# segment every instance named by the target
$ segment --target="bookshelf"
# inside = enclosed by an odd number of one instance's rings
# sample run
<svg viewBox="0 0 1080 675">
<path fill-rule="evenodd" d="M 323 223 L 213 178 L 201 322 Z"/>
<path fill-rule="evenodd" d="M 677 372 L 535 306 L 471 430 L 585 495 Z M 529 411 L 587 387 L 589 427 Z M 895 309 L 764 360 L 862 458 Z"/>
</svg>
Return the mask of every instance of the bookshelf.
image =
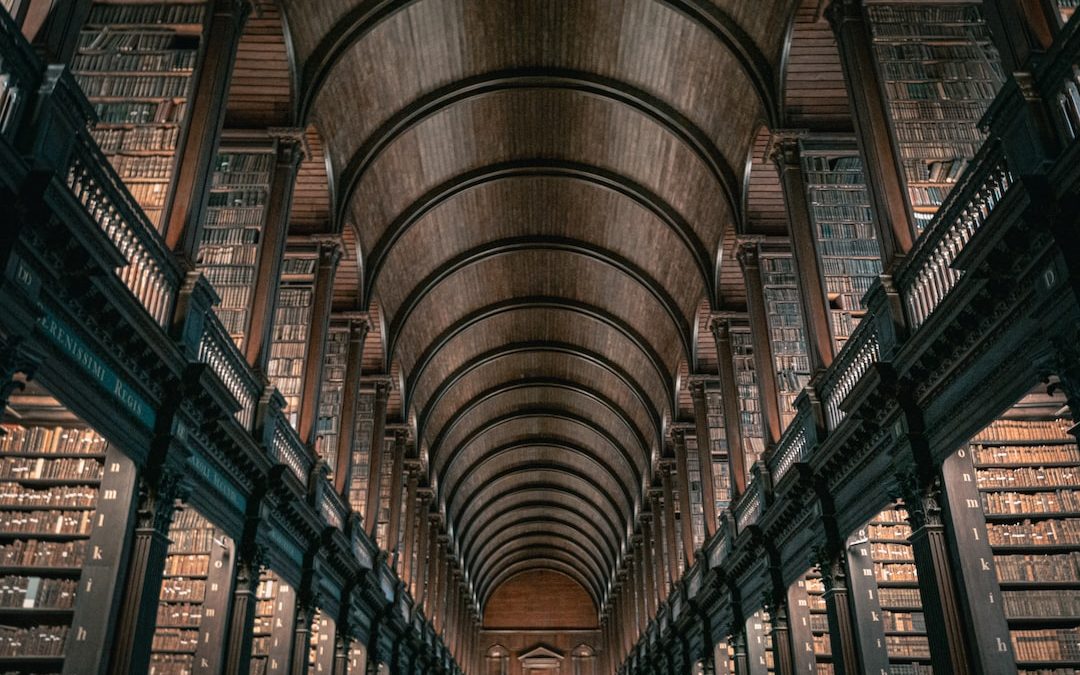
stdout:
<svg viewBox="0 0 1080 675">
<path fill-rule="evenodd" d="M 271 570 L 265 570 L 261 573 L 256 595 L 256 611 L 254 623 L 250 675 L 281 675 L 288 672 L 289 664 L 289 653 L 292 643 L 292 633 L 293 617 L 295 606 L 295 592 Z"/>
<path fill-rule="evenodd" d="M 316 610 L 311 626 L 309 646 L 308 673 L 312 675 L 330 675 L 333 671 L 334 657 L 335 653 L 334 644 L 335 638 L 334 634 L 335 623 L 323 610 Z"/>
<path fill-rule="evenodd" d="M 992 422 L 972 438 L 968 448 L 974 471 L 986 529 L 986 540 L 992 552 L 995 572 L 1019 673 L 1047 672 L 1048 668 L 1080 668 L 1080 449 L 1068 430 L 1071 424 L 1060 418 L 1037 419 L 1009 417 Z"/>
<path fill-rule="evenodd" d="M 350 333 L 347 327 L 331 326 L 326 340 L 325 357 L 319 402 L 316 451 L 321 459 L 326 462 L 332 474 L 336 469 L 336 453 L 338 441 L 341 410 L 344 392 Z"/>
<path fill-rule="evenodd" d="M 707 422 L 713 467 L 714 491 L 717 515 L 724 512 L 731 500 L 731 484 L 729 472 L 727 441 L 725 434 L 723 403 L 721 395 L 717 392 L 706 392 Z"/>
<path fill-rule="evenodd" d="M 867 4 L 873 39 L 874 52 L 892 122 L 892 129 L 914 218 L 915 233 L 920 234 L 986 138 L 977 124 L 1003 82 L 1004 76 L 979 4 L 964 3 L 911 4 L 901 3 Z"/>
<path fill-rule="evenodd" d="M 787 428 L 796 413 L 795 400 L 809 381 L 810 369 L 806 343 L 806 335 L 801 313 L 799 292 L 793 258 L 788 254 L 763 253 L 761 257 L 761 276 L 765 300 L 766 317 L 769 325 L 769 337 L 774 359 L 782 428 Z"/>
<path fill-rule="evenodd" d="M 776 673 L 772 641 L 772 627 L 769 614 L 763 610 L 758 610 L 746 620 L 746 632 L 747 658 L 750 672 L 756 675 L 772 675 Z"/>
<path fill-rule="evenodd" d="M 286 401 L 284 414 L 294 428 L 298 426 L 304 373 L 313 311 L 314 287 L 317 259 L 314 254 L 287 252 L 282 264 L 282 272 L 274 318 L 271 348 L 267 368 L 271 383 L 276 386 Z"/>
<path fill-rule="evenodd" d="M 0 428 L 0 672 L 20 671 L 31 665 L 35 672 L 76 672 L 78 663 L 108 658 L 107 632 L 101 609 L 111 604 L 120 583 L 118 563 L 123 557 L 127 519 L 134 493 L 135 468 L 125 455 L 44 392 L 13 396 Z"/>
<path fill-rule="evenodd" d="M 215 159 L 212 176 L 212 183 L 198 255 L 197 266 L 214 287 L 222 301 L 214 310 L 237 347 L 243 349 L 249 324 L 265 209 L 273 164 L 273 155 L 265 152 L 219 152 Z"/>
<path fill-rule="evenodd" d="M 352 469 L 351 484 L 349 490 L 349 498 L 352 510 L 364 516 L 370 469 L 370 445 L 373 432 L 373 422 L 375 395 L 373 391 L 364 391 L 357 394 L 357 412 L 352 457 Z"/>
<path fill-rule="evenodd" d="M 830 311 L 830 325 L 836 351 L 840 350 L 865 314 L 862 298 L 882 271 L 879 251 L 861 158 L 856 150 L 828 150 L 804 145 L 801 154 L 812 223 Z"/>
<path fill-rule="evenodd" d="M 793 584 L 788 593 L 788 609 L 792 640 L 795 672 L 816 675 L 833 675 L 834 671 L 829 633 L 827 611 L 824 596 L 824 585 L 819 574 L 812 570 L 806 573 Z"/>
<path fill-rule="evenodd" d="M 162 213 L 174 170 L 174 157 L 178 140 L 185 122 L 204 19 L 205 3 L 198 1 L 151 3 L 142 4 L 97 1 L 92 4 L 88 18 L 80 33 L 72 70 L 99 117 L 92 134 L 152 223 L 161 228 Z"/>
<path fill-rule="evenodd" d="M 701 476 L 699 456 L 697 450 L 697 436 L 687 434 L 684 440 L 687 457 L 687 467 L 688 479 L 690 484 L 688 492 L 693 537 L 695 550 L 701 547 L 705 540 L 703 497 L 701 485 Z"/>
<path fill-rule="evenodd" d="M 390 550 L 391 544 L 388 540 L 388 534 L 390 514 L 391 489 L 394 451 L 394 439 L 383 439 L 383 458 L 381 469 L 379 491 L 379 508 L 376 535 L 376 542 L 381 550 Z"/>
<path fill-rule="evenodd" d="M 865 527 L 873 569 L 885 638 L 885 645 L 892 675 L 931 675 L 929 643 L 927 635 L 913 551 L 909 541 L 911 529 L 907 521 L 907 513 L 897 504 L 878 513 Z"/>
<path fill-rule="evenodd" d="M 227 614 L 230 600 L 234 545 L 230 539 L 195 509 L 186 506 L 177 512 L 169 528 L 169 542 L 151 650 L 150 675 L 193 675 L 213 672 L 220 667 Z"/>
<path fill-rule="evenodd" d="M 748 481 L 751 467 L 758 461 L 764 452 L 764 432 L 754 360 L 752 338 L 749 330 L 731 330 L 731 340 L 735 375 L 739 401 L 739 413 Z"/>
</svg>

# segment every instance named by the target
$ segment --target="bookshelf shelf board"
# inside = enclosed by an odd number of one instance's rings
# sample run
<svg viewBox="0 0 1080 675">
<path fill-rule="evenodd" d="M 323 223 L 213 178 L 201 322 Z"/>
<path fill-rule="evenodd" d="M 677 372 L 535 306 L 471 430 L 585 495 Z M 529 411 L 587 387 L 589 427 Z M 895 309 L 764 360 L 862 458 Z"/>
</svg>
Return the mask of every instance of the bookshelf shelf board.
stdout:
<svg viewBox="0 0 1080 675">
<path fill-rule="evenodd" d="M 914 604 L 887 603 L 882 603 L 881 606 L 883 610 L 894 611 L 923 611 L 923 606 Z"/>
<path fill-rule="evenodd" d="M 77 75 L 98 76 L 132 76 L 165 77 L 173 76 L 180 77 L 190 77 L 194 73 L 193 69 L 182 69 L 162 71 L 144 70 L 83 70 L 72 71 Z M 83 55 L 91 52 L 82 51 Z M 94 99 L 103 98 L 95 95 Z M 139 54 L 145 54 L 146 52 L 139 51 Z"/>
<path fill-rule="evenodd" d="M 94 506 L 50 505 L 7 504 L 0 504 L 0 511 L 91 511 L 97 508 Z"/>
<path fill-rule="evenodd" d="M 20 655 L 18 656 L 0 656 L 0 667 L 13 666 L 29 669 L 33 672 L 37 672 L 43 668 L 61 666 L 64 659 L 64 655 Z"/>
<path fill-rule="evenodd" d="M 1072 511 L 1066 511 L 1062 512 L 1041 512 L 998 514 L 985 514 L 984 517 L 988 522 L 1006 522 L 1030 520 L 1031 521 L 1054 520 L 1061 518 L 1080 518 L 1080 513 Z M 1076 546 L 1080 547 L 1080 543 Z"/>
<path fill-rule="evenodd" d="M 202 34 L 202 24 L 183 24 L 150 22 L 146 23 L 140 23 L 125 23 L 101 24 L 87 23 L 82 26 L 84 31 L 108 29 L 117 31 L 136 30 L 140 34 L 145 35 L 155 31 L 168 35 L 172 34 L 197 37 Z"/>
<path fill-rule="evenodd" d="M 914 563 L 914 558 L 876 558 L 875 556 L 874 561 L 875 563 L 890 564 L 909 564 Z"/>
<path fill-rule="evenodd" d="M 89 533 L 83 534 L 68 534 L 46 533 L 22 532 L 0 532 L 0 539 L 12 540 L 25 539 L 31 539 L 43 541 L 59 541 L 82 540 L 89 539 Z"/>
<path fill-rule="evenodd" d="M 69 623 L 74 610 L 73 608 L 20 608 L 0 607 L 0 624 L 21 626 L 31 624 L 38 624 Z"/>
<path fill-rule="evenodd" d="M 1075 589 L 1080 589 L 1080 579 L 1072 581 L 998 581 L 999 587 L 1003 590 L 1039 590 L 1060 589 L 1064 590 Z"/>
<path fill-rule="evenodd" d="M 1016 660 L 1017 667 L 1028 668 L 1050 668 L 1073 667 L 1080 667 L 1080 660 L 1045 660 L 1041 661 L 1023 660 Z"/>
<path fill-rule="evenodd" d="M 880 588 L 919 588 L 919 585 L 917 581 L 898 581 L 878 580 L 877 583 Z"/>
<path fill-rule="evenodd" d="M 67 577 L 76 577 L 80 575 L 82 570 L 81 567 L 49 566 L 50 567 L 38 566 L 20 566 L 0 565 L 0 574 L 11 575 L 22 575 L 48 577 L 54 577 L 58 576 Z"/>
<path fill-rule="evenodd" d="M 1080 544 L 1033 544 L 1007 545 L 991 544 L 991 548 L 995 554 L 1000 553 L 1016 553 L 1071 552 L 1080 550 Z"/>
<path fill-rule="evenodd" d="M 186 650 L 178 649 L 153 649 L 151 653 L 156 654 L 186 655 L 195 655 L 195 649 Z"/>
<path fill-rule="evenodd" d="M 888 660 L 892 663 L 929 663 L 931 659 L 930 655 L 925 656 L 905 655 L 895 655 L 890 654 Z"/>
<path fill-rule="evenodd" d="M 981 464 L 975 464 L 975 469 L 1012 468 L 1048 468 L 1075 467 L 1080 463 L 1079 459 L 1074 461 L 1044 462 L 1028 462 L 1024 463 L 1016 462 L 989 463 Z M 1080 489 L 1080 485 L 1076 485 L 1076 489 Z"/>
<path fill-rule="evenodd" d="M 912 631 L 890 630 L 885 630 L 884 633 L 887 636 L 897 636 L 920 637 L 926 637 L 927 633 L 924 631 Z"/>
<path fill-rule="evenodd" d="M 1058 490 L 1074 490 L 1078 489 L 1076 485 L 1046 484 L 1035 486 L 1014 486 L 1010 485 L 1006 486 L 984 487 L 981 486 L 977 489 L 981 492 L 1038 492 Z"/>
<path fill-rule="evenodd" d="M 1036 616 L 1010 617 L 1006 617 L 1009 624 L 1021 627 L 1035 626 L 1036 627 L 1055 627 L 1080 626 L 1080 616 Z"/>
<path fill-rule="evenodd" d="M 974 448 L 981 447 L 1014 446 L 1031 446 L 1035 447 L 1039 446 L 1058 445 L 1076 445 L 1078 441 L 1074 438 L 1063 438 L 1043 439 L 1041 438 L 1036 440 L 1023 440 L 1019 439 L 1011 440 L 987 440 L 973 441 L 969 444 Z M 974 464 L 978 468 L 985 466 L 977 462 Z"/>
</svg>

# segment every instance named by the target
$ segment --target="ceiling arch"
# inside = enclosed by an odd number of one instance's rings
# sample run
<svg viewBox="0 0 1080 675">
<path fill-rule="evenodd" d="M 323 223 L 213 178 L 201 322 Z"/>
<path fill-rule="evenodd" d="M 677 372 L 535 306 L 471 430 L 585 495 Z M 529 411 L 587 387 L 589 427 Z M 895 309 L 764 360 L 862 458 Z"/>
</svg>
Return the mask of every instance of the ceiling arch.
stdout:
<svg viewBox="0 0 1080 675">
<path fill-rule="evenodd" d="M 577 582 L 588 595 L 596 607 L 601 607 L 601 597 L 593 597 L 591 589 L 581 579 L 576 576 L 576 571 L 561 561 L 548 558 L 527 558 L 505 564 L 501 571 L 493 577 L 490 586 L 492 595 L 499 588 L 502 583 L 517 575 L 535 571 L 550 571 L 564 574 Z"/>
<path fill-rule="evenodd" d="M 577 529 L 579 533 L 603 546 L 606 560 L 610 563 L 617 561 L 619 554 L 618 542 L 614 541 L 591 520 L 575 508 L 555 502 L 541 502 L 517 507 L 513 511 L 508 511 L 488 522 L 486 527 L 498 532 L 522 522 L 534 523 L 539 521 L 552 520 Z M 473 537 L 468 543 L 462 542 L 461 554 L 464 559 L 472 560 L 475 555 L 477 538 Z"/>
<path fill-rule="evenodd" d="M 596 571 L 595 562 L 591 565 L 586 562 L 592 557 L 583 546 L 570 534 L 562 534 L 555 532 L 536 532 L 502 544 L 487 553 L 487 557 L 494 561 L 494 565 L 504 564 L 513 559 L 512 555 L 518 551 L 542 549 L 549 551 L 558 551 L 570 554 L 570 558 L 583 576 L 590 580 L 589 587 L 600 597 L 604 587 L 603 577 Z M 474 587 L 482 603 L 491 587 L 490 582 L 491 573 L 499 569 L 487 563 L 479 577 L 474 577 Z"/>
<path fill-rule="evenodd" d="M 561 549 L 545 545 L 537 545 L 533 544 L 521 547 L 515 550 L 502 552 L 504 564 L 504 572 L 517 566 L 535 565 L 540 561 L 555 563 L 570 571 L 570 576 L 582 586 L 599 606 L 600 600 L 603 596 L 603 587 L 597 587 L 588 574 L 582 571 L 576 559 Z M 490 592 L 485 596 L 477 595 L 478 602 L 482 608 L 490 596 Z M 493 590 L 496 586 L 489 582 L 488 587 Z"/>
<path fill-rule="evenodd" d="M 492 573 L 499 570 L 504 563 L 504 550 L 533 542 L 548 544 L 568 552 L 576 552 L 582 555 L 583 567 L 589 571 L 598 589 L 603 588 L 603 571 L 606 566 L 592 542 L 583 541 L 575 530 L 552 522 L 536 524 L 526 524 L 517 526 L 510 532 L 497 534 L 492 538 L 485 540 L 484 547 L 477 551 L 474 584 L 479 593 L 483 597 Z"/>
</svg>

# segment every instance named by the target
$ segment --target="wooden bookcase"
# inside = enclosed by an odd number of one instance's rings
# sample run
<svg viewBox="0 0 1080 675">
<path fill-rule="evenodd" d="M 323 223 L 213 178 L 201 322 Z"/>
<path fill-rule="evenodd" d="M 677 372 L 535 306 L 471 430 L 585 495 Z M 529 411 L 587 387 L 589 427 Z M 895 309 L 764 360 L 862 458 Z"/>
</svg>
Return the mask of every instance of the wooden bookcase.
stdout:
<svg viewBox="0 0 1080 675">
<path fill-rule="evenodd" d="M 811 569 L 791 586 L 788 592 L 788 611 L 795 673 L 811 675 L 832 675 L 834 672 L 823 583 L 819 574 Z"/>
<path fill-rule="evenodd" d="M 160 228 L 162 213 L 174 171 L 176 146 L 186 121 L 187 110 L 204 22 L 205 3 L 201 1 L 150 3 L 137 3 L 115 0 L 94 2 L 80 34 L 78 48 L 72 64 L 73 72 L 100 118 L 93 131 L 98 143 L 151 221 Z"/>
<path fill-rule="evenodd" d="M 150 661 L 150 675 L 207 675 L 220 671 L 230 602 L 235 548 L 232 540 L 195 509 L 186 506 L 177 512 L 170 526 L 168 554 L 166 558 Z"/>
<path fill-rule="evenodd" d="M 872 27 L 874 52 L 892 123 L 892 130 L 914 218 L 914 233 L 920 234 L 986 138 L 977 124 L 1003 83 L 1004 76 L 979 4 L 973 3 L 868 3 L 866 10 Z"/>
<path fill-rule="evenodd" d="M 267 373 L 272 384 L 276 386 L 287 402 L 283 412 L 295 429 L 298 425 L 305 366 L 313 313 L 314 287 L 317 259 L 313 253 L 291 251 L 286 253 L 282 266 L 282 273 L 274 319 L 272 340 L 267 369 Z"/>
<path fill-rule="evenodd" d="M 0 672 L 77 673 L 87 663 L 97 663 L 109 656 L 109 621 L 102 608 L 111 607 L 120 585 L 135 485 L 134 464 L 121 452 L 38 387 L 31 385 L 26 393 L 13 396 L 0 428 Z"/>
<path fill-rule="evenodd" d="M 253 634 L 252 655 L 250 665 L 250 675 L 282 675 L 288 672 L 293 636 L 292 631 L 295 607 L 295 593 L 291 586 L 283 581 L 272 570 L 264 570 L 261 574 L 256 596 L 256 613 Z"/>
<path fill-rule="evenodd" d="M 309 648 L 308 671 L 309 675 L 330 675 L 333 671 L 335 652 L 335 623 L 329 615 L 321 610 L 316 610 L 311 627 Z"/>
<path fill-rule="evenodd" d="M 811 220 L 815 230 L 815 241 L 830 311 L 830 327 L 836 350 L 840 350 L 866 312 L 861 300 L 882 271 L 880 256 L 861 157 L 854 146 L 847 148 L 804 142 L 801 153 Z"/>
<path fill-rule="evenodd" d="M 375 394 L 370 391 L 358 393 L 357 400 L 357 414 L 354 432 L 355 438 L 353 443 L 351 484 L 349 490 L 349 499 L 352 509 L 356 512 L 365 516 L 364 512 L 368 487 L 370 466 L 370 446 L 373 429 L 373 421 Z"/>
<path fill-rule="evenodd" d="M 768 253 L 762 252 L 760 266 L 770 340 L 775 367 L 781 419 L 781 428 L 787 428 L 796 413 L 795 400 L 809 381 L 810 367 L 806 344 L 806 333 L 804 327 L 793 257 L 789 254 Z"/>
<path fill-rule="evenodd" d="M 747 659 L 749 667 L 749 672 L 753 675 L 772 675 L 776 673 L 772 640 L 772 627 L 769 614 L 763 610 L 758 610 L 746 620 L 746 631 Z"/>
<path fill-rule="evenodd" d="M 707 423 L 709 431 L 709 440 L 713 466 L 714 491 L 716 506 L 716 513 L 722 513 L 728 506 L 731 500 L 731 484 L 729 472 L 727 440 L 725 434 L 724 418 L 722 397 L 719 392 L 706 391 Z"/>
<path fill-rule="evenodd" d="M 753 353 L 753 342 L 749 330 L 731 330 L 731 339 L 734 371 L 739 399 L 738 402 L 745 459 L 748 475 L 751 467 L 764 454 L 764 430 Z"/>
<path fill-rule="evenodd" d="M 260 253 L 265 212 L 274 158 L 270 152 L 227 151 L 217 154 L 213 168 L 212 183 L 198 255 L 197 266 L 214 288 L 221 300 L 215 311 L 227 331 L 239 348 L 243 349 L 250 320 L 250 309 L 254 294 L 256 270 Z"/>
<path fill-rule="evenodd" d="M 336 471 L 336 451 L 340 433 L 339 424 L 345 384 L 350 333 L 347 327 L 331 325 L 326 341 L 324 365 L 319 402 L 316 451 L 329 467 L 331 472 Z"/>
</svg>

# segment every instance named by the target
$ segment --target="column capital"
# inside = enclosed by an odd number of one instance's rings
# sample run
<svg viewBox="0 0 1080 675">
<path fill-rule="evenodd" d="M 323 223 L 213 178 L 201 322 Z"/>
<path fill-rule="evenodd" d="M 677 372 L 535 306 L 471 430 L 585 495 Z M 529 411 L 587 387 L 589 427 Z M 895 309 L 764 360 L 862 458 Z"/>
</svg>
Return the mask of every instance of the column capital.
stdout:
<svg viewBox="0 0 1080 675">
<path fill-rule="evenodd" d="M 375 328 L 367 312 L 351 311 L 346 312 L 337 312 L 333 314 L 331 318 L 339 321 L 346 322 L 350 331 L 354 336 L 358 335 L 362 339 Z"/>
<path fill-rule="evenodd" d="M 431 501 L 434 497 L 434 490 L 429 487 L 421 487 L 417 489 L 417 498 L 421 503 L 425 503 Z M 429 514 L 429 520 L 431 515 Z"/>
<path fill-rule="evenodd" d="M 369 379 L 374 387 L 376 399 L 384 402 L 388 399 L 390 391 L 393 389 L 393 382 L 389 375 L 380 375 Z"/>
<path fill-rule="evenodd" d="M 839 31 L 844 23 L 855 21 L 863 21 L 862 8 L 863 3 L 862 0 L 832 0 L 826 9 L 824 15 L 834 31 Z"/>
<path fill-rule="evenodd" d="M 760 259 L 759 245 L 764 239 L 763 237 L 751 236 L 746 236 L 737 238 L 736 247 L 736 257 L 738 261 L 743 269 L 755 269 L 759 267 Z"/>
<path fill-rule="evenodd" d="M 765 157 L 772 161 L 778 170 L 782 171 L 786 168 L 801 167 L 800 148 L 800 141 L 808 135 L 809 131 L 805 129 L 779 129 L 771 133 L 765 153 Z"/>
<path fill-rule="evenodd" d="M 313 235 L 310 239 L 317 247 L 320 265 L 328 265 L 333 267 L 337 265 L 344 253 L 344 247 L 341 238 L 336 235 Z"/>
<path fill-rule="evenodd" d="M 311 157 L 311 149 L 304 129 L 299 127 L 269 127 L 266 134 L 276 142 L 279 161 L 294 162 L 298 163 Z"/>
</svg>

